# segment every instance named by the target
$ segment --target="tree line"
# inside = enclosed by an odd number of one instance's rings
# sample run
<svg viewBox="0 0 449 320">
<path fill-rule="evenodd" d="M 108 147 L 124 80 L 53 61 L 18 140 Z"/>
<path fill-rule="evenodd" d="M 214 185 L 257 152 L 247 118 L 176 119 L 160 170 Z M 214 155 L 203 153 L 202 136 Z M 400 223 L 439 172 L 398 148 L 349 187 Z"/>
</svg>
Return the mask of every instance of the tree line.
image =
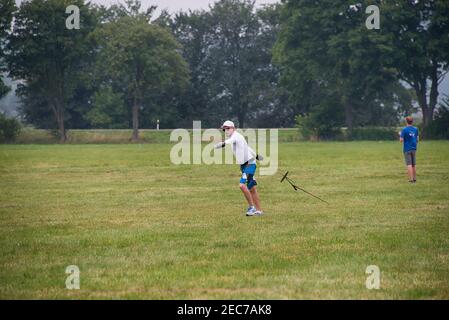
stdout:
<svg viewBox="0 0 449 320">
<path fill-rule="evenodd" d="M 156 18 L 154 5 L 143 11 L 139 0 L 129 0 L 110 6 L 95 5 L 83 0 L 27 0 L 16 7 L 14 0 L 0 0 L 0 71 L 20 82 L 16 93 L 21 99 L 20 113 L 24 122 L 39 128 L 57 129 L 62 143 L 66 140 L 67 128 L 133 128 L 132 140 L 139 140 L 139 128 L 154 128 L 157 118 L 165 128 L 190 127 L 193 120 L 203 120 L 203 126 L 215 127 L 224 119 L 234 119 L 240 127 L 286 127 L 300 125 L 323 137 L 331 135 L 334 128 L 345 126 L 350 130 L 356 127 L 397 125 L 401 117 L 414 111 L 415 104 L 422 111 L 424 128 L 431 126 L 438 106 L 438 86 L 449 68 L 449 2 L 443 0 L 411 1 L 366 1 L 324 0 L 319 2 L 303 0 L 285 0 L 280 3 L 257 8 L 252 0 L 219 0 L 207 9 L 170 14 L 164 11 Z M 367 16 L 365 8 L 374 4 L 380 9 L 380 29 L 368 29 L 365 23 Z M 79 7 L 80 29 L 66 28 L 68 5 Z M 9 90 L 0 80 L 0 98 Z"/>
</svg>

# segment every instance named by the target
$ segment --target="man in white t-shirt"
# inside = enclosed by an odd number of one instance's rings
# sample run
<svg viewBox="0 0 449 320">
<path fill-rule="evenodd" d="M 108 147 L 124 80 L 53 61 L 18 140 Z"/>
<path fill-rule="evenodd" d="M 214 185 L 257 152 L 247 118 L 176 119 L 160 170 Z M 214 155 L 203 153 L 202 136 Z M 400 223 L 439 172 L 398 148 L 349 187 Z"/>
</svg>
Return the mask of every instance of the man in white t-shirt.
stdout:
<svg viewBox="0 0 449 320">
<path fill-rule="evenodd" d="M 254 177 L 256 169 L 256 160 L 262 160 L 261 156 L 257 155 L 251 147 L 249 147 L 244 137 L 240 133 L 236 131 L 234 123 L 231 121 L 225 121 L 221 128 L 222 128 L 228 138 L 223 142 L 216 144 L 214 148 L 223 148 L 227 144 L 231 145 L 237 162 L 240 166 L 242 174 L 240 181 L 240 187 L 249 205 L 249 207 L 246 213 L 247 216 L 260 215 L 264 213 L 261 209 L 259 196 L 256 187 L 257 183 Z"/>
</svg>

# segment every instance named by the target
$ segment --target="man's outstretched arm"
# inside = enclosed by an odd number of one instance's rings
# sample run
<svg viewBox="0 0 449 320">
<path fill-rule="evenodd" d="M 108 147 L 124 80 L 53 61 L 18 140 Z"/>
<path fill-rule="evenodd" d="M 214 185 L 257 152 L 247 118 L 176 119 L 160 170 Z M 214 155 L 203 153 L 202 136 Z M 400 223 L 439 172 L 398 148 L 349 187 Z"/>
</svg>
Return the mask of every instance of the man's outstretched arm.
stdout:
<svg viewBox="0 0 449 320">
<path fill-rule="evenodd" d="M 215 149 L 219 149 L 222 148 L 227 144 L 225 142 L 221 142 L 216 144 L 215 145 Z"/>
<path fill-rule="evenodd" d="M 235 139 L 234 140 L 234 135 L 230 137 L 230 138 L 216 144 L 215 147 L 217 149 L 225 147 L 226 144 L 231 144 L 233 143 Z"/>
</svg>

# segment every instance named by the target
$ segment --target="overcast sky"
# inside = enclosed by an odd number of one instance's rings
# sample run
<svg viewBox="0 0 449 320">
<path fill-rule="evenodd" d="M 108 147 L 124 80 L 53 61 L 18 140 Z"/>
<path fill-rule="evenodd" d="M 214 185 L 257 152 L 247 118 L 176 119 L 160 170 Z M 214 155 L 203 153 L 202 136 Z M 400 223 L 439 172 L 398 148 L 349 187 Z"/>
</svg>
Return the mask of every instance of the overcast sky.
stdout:
<svg viewBox="0 0 449 320">
<path fill-rule="evenodd" d="M 207 9 L 209 4 L 213 4 L 216 0 L 141 0 L 143 6 L 147 7 L 150 5 L 157 5 L 159 9 L 168 9 L 170 13 L 176 12 L 180 10 L 197 9 Z M 90 0 L 95 3 L 107 5 L 116 3 L 120 0 Z M 281 2 L 278 0 L 256 0 L 256 4 L 259 5 L 269 3 Z"/>
<path fill-rule="evenodd" d="M 146 8 L 151 5 L 156 5 L 158 8 L 156 15 L 161 9 L 167 9 L 171 13 L 177 12 L 181 10 L 186 11 L 189 9 L 195 10 L 196 9 L 208 9 L 208 5 L 213 3 L 218 0 L 141 0 L 142 6 Z M 90 0 L 90 2 L 100 4 L 107 5 L 114 4 L 118 2 L 124 3 L 124 1 L 116 0 Z M 265 4 L 280 2 L 280 0 L 256 0 L 256 5 L 259 6 Z M 21 0 L 16 0 L 16 3 L 20 4 Z"/>
</svg>

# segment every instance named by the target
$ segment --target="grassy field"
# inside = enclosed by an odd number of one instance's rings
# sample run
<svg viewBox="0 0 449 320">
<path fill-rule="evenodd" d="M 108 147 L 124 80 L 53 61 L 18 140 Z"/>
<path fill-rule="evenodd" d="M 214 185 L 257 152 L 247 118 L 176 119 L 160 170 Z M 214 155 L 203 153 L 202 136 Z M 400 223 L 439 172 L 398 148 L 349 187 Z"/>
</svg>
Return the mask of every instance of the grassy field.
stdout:
<svg viewBox="0 0 449 320">
<path fill-rule="evenodd" d="M 449 299 L 449 141 L 423 141 L 418 152 L 418 182 L 412 185 L 407 182 L 400 144 L 395 142 L 282 143 L 279 147 L 280 167 L 277 175 L 257 177 L 265 215 L 261 217 L 244 217 L 246 206 L 238 188 L 239 171 L 236 165 L 191 165 L 173 166 L 169 159 L 170 144 L 68 145 L 0 145 L 0 299 L 23 298 L 64 298 L 242 299 Z M 326 205 L 302 193 L 295 193 L 289 185 L 279 183 L 283 170 L 289 170 L 291 177 L 300 185 L 330 202 Z M 378 265 L 381 271 L 381 290 L 368 290 L 365 286 L 367 265 Z M 77 265 L 81 272 L 81 290 L 65 289 L 67 265 Z"/>
<path fill-rule="evenodd" d="M 126 144 L 131 143 L 132 129 L 72 129 L 67 131 L 67 140 L 66 144 Z M 18 144 L 59 144 L 59 139 L 55 133 L 49 130 L 29 128 L 23 128 L 14 142 Z M 170 140 L 171 129 L 151 130 L 153 129 L 139 129 L 139 137 L 141 143 L 165 143 Z M 279 142 L 298 142 L 303 140 L 298 130 L 293 128 L 278 129 L 278 134 Z M 189 132 L 193 132 L 190 128 Z"/>
</svg>

